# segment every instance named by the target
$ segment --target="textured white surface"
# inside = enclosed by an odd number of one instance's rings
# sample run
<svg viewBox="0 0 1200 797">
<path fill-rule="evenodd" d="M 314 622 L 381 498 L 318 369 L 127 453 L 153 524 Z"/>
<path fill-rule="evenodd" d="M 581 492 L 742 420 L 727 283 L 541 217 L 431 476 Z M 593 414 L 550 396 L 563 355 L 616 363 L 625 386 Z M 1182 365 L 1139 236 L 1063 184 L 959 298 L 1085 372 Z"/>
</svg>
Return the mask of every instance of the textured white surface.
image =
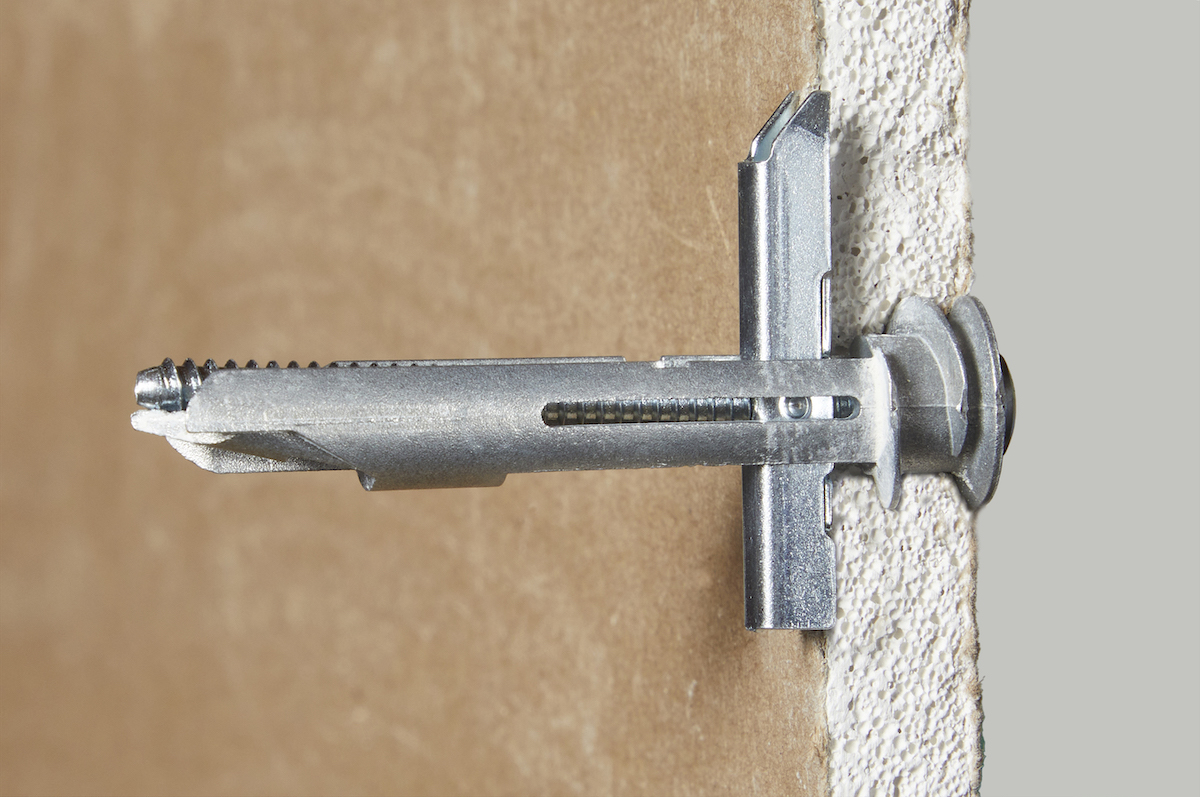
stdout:
<svg viewBox="0 0 1200 797">
<path fill-rule="evenodd" d="M 867 478 L 844 476 L 835 489 L 833 535 L 838 546 L 839 617 L 828 637 L 829 782 L 833 796 L 969 795 L 979 786 L 981 721 L 974 608 L 975 560 L 974 524 L 949 477 L 905 477 L 899 511 L 884 512 Z M 835 345 L 845 344 L 862 331 L 880 331 L 897 299 L 906 295 L 930 296 L 944 303 L 969 290 L 971 248 L 966 162 L 965 15 L 956 4 L 942 0 L 867 1 L 827 0 L 821 6 L 825 44 L 821 85 L 833 94 L 832 142 Z"/>
</svg>

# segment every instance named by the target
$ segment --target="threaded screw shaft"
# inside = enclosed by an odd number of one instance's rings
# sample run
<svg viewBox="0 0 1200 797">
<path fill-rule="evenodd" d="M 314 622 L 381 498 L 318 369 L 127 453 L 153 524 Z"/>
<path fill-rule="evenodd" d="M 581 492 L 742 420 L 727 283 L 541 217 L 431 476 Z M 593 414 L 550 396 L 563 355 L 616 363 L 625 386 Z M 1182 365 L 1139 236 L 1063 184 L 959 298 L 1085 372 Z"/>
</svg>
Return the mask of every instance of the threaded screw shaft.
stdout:
<svg viewBox="0 0 1200 797">
<path fill-rule="evenodd" d="M 222 368 L 211 358 L 199 367 L 190 357 L 177 367 L 170 358 L 166 358 L 161 365 L 140 371 L 136 377 L 134 393 L 138 405 L 146 408 L 171 412 L 185 410 L 203 381 L 217 371 L 240 369 L 236 362 L 230 358 Z M 255 369 L 259 366 L 254 359 L 245 363 L 244 369 Z M 300 368 L 298 361 L 288 362 L 287 369 Z M 276 369 L 280 368 L 279 363 L 273 360 L 265 367 Z M 312 368 L 321 367 L 314 360 L 308 367 Z"/>
</svg>

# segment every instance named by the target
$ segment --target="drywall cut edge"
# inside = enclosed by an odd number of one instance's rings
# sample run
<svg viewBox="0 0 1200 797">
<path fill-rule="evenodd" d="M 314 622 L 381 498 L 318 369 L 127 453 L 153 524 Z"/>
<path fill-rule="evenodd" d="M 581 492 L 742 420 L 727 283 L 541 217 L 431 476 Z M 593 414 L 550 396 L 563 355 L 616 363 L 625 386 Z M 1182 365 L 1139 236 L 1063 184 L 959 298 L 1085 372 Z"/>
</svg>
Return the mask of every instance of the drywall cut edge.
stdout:
<svg viewBox="0 0 1200 797">
<path fill-rule="evenodd" d="M 948 477 L 905 477 L 898 511 L 884 512 L 865 477 L 841 476 L 835 489 L 833 535 L 838 548 L 839 615 L 827 642 L 827 708 L 830 793 L 836 797 L 864 795 L 955 797 L 978 792 L 982 765 L 980 689 L 974 599 L 976 552 L 974 522 Z M 905 295 L 929 296 L 946 305 L 970 288 L 971 241 L 966 161 L 966 4 L 910 0 L 900 2 L 827 0 L 817 4 L 823 40 L 821 87 L 832 93 L 833 289 L 834 346 L 846 346 L 859 332 L 880 332 L 896 302 Z"/>
</svg>

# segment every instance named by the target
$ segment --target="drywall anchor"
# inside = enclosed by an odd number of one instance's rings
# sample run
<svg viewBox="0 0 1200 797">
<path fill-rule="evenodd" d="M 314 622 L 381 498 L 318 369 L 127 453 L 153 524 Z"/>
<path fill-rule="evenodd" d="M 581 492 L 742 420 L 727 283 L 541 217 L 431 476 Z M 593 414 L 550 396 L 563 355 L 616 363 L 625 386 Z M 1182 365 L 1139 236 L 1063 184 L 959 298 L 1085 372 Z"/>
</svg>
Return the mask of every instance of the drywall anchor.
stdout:
<svg viewBox="0 0 1200 797">
<path fill-rule="evenodd" d="M 862 335 L 847 356 L 831 356 L 829 94 L 815 91 L 802 102 L 790 93 L 753 140 L 748 158 L 739 165 L 740 356 L 665 357 L 655 362 L 628 362 L 619 357 L 540 359 L 333 362 L 326 366 L 270 363 L 266 367 L 165 362 L 136 376 L 134 428 L 163 436 L 187 459 L 216 473 L 354 469 L 367 490 L 501 485 L 508 473 L 590 469 L 742 465 L 746 628 L 826 629 L 836 617 L 835 550 L 830 536 L 829 472 L 838 464 L 868 468 L 883 504 L 896 507 L 901 473 L 952 473 L 969 508 L 978 508 L 993 496 L 1014 422 L 1016 396 L 987 314 L 974 297 L 959 297 L 947 314 L 927 298 L 905 298 L 896 305 L 884 333 Z"/>
</svg>

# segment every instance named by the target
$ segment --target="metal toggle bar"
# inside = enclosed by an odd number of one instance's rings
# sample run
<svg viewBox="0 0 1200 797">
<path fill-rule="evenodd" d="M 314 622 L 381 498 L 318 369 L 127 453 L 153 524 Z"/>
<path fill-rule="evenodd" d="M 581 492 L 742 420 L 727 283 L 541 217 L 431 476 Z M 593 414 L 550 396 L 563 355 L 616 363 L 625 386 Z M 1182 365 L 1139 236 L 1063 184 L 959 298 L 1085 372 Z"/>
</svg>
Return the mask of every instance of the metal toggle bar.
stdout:
<svg viewBox="0 0 1200 797">
<path fill-rule="evenodd" d="M 830 262 L 829 94 L 815 91 L 801 105 L 796 94 L 789 94 L 751 144 L 749 157 L 739 165 L 739 250 L 741 353 L 744 360 L 820 359 L 830 351 L 830 321 L 827 310 Z M 820 462 L 754 464 L 743 467 L 743 522 L 746 626 L 754 628 L 831 628 L 836 610 L 835 550 L 828 531 L 828 476 L 836 459 L 831 452 Z"/>
</svg>

